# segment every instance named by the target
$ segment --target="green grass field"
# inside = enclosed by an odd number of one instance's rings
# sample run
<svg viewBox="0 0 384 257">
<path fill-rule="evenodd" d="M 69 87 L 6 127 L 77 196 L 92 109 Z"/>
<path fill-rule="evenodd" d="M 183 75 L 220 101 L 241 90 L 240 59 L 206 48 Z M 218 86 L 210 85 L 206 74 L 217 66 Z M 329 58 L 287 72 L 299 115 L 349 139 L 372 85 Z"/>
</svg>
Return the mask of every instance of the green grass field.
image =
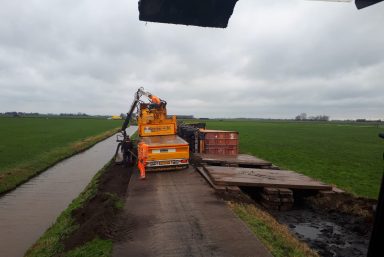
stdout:
<svg viewBox="0 0 384 257">
<path fill-rule="evenodd" d="M 384 131 L 384 128 L 379 128 L 374 125 L 360 124 L 345 124 L 306 122 L 274 122 L 252 121 L 233 121 L 225 120 L 221 121 L 207 121 L 207 126 L 211 129 L 235 130 L 240 132 L 240 152 L 248 153 L 270 161 L 283 168 L 293 170 L 334 185 L 359 196 L 377 198 L 383 169 L 382 155 L 384 150 L 384 141 L 378 137 L 378 133 Z"/>
<path fill-rule="evenodd" d="M 102 119 L 41 118 L 0 118 L 0 193 L 15 187 L 18 184 L 56 162 L 77 152 L 83 150 L 96 142 L 111 134 L 111 130 L 120 126 L 122 121 L 118 121 Z"/>
</svg>

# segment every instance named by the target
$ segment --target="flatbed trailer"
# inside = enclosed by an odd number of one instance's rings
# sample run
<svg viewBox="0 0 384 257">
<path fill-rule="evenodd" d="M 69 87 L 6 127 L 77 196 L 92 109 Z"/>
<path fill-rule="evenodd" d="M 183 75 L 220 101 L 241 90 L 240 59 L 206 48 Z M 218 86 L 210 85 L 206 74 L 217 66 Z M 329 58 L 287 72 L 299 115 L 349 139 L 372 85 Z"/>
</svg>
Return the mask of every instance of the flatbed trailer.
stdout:
<svg viewBox="0 0 384 257">
<path fill-rule="evenodd" d="M 184 140 L 180 137 L 176 135 L 166 135 L 160 136 L 139 137 L 139 141 L 141 141 L 148 145 L 148 156 L 146 164 L 146 169 L 149 171 L 154 170 L 158 171 L 163 170 L 173 170 L 187 168 L 189 164 L 189 144 Z"/>
</svg>

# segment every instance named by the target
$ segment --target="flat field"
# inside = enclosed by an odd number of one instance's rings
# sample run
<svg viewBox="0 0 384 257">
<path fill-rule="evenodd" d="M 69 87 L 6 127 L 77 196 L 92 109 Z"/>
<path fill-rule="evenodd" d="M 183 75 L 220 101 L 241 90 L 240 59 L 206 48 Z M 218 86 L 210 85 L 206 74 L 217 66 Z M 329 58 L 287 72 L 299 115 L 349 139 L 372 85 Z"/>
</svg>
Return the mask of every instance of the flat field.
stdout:
<svg viewBox="0 0 384 257">
<path fill-rule="evenodd" d="M 112 133 L 111 129 L 115 129 L 121 125 L 122 121 L 102 119 L 55 118 L 8 118 L 2 117 L 0 120 L 0 193 L 14 187 L 22 181 L 48 167 L 59 160 L 69 156 L 81 150 L 104 138 Z"/>
<path fill-rule="evenodd" d="M 380 128 L 376 125 L 368 124 L 356 124 L 308 122 L 275 122 L 253 121 L 225 120 L 221 121 L 207 121 L 207 127 L 211 129 L 235 130 L 240 132 L 240 152 L 254 155 L 270 161 L 282 168 L 293 170 L 336 186 L 357 195 L 372 198 L 377 198 L 383 169 L 383 163 L 382 159 L 384 148 L 384 141 L 378 137 L 378 133 L 384 131 L 384 127 Z"/>
</svg>

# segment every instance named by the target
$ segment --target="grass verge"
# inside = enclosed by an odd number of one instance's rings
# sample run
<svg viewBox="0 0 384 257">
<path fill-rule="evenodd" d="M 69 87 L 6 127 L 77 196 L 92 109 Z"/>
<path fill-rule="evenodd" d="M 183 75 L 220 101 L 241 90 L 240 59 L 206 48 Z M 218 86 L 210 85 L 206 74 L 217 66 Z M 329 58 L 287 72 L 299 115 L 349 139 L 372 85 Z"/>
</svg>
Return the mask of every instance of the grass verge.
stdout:
<svg viewBox="0 0 384 257">
<path fill-rule="evenodd" d="M 99 257 L 107 257 L 111 255 L 112 247 L 112 241 L 110 240 L 104 240 L 97 238 L 87 243 L 83 246 L 77 248 L 68 252 L 65 256 L 68 257 Z"/>
<path fill-rule="evenodd" d="M 83 192 L 74 200 L 72 202 L 67 209 L 63 211 L 56 221 L 33 246 L 26 253 L 25 257 L 50 257 L 54 256 L 69 257 L 75 256 L 78 257 L 103 257 L 110 256 L 112 249 L 112 241 L 98 238 L 97 237 L 85 244 L 65 252 L 65 246 L 63 241 L 71 235 L 79 226 L 73 218 L 73 212 L 84 207 L 85 204 L 97 194 L 100 180 L 100 178 L 106 171 L 111 166 L 111 162 L 107 163 L 94 177 Z M 106 195 L 116 200 L 116 205 L 119 206 L 118 198 L 113 195 Z"/>
<path fill-rule="evenodd" d="M 229 206 L 240 219 L 244 221 L 253 232 L 263 243 L 272 254 L 274 257 L 319 257 L 319 255 L 305 244 L 296 239 L 289 231 L 287 227 L 277 222 L 272 216 L 251 204 L 246 204 L 229 202 Z"/>
<path fill-rule="evenodd" d="M 27 181 L 31 178 L 39 174 L 55 164 L 60 161 L 85 150 L 89 148 L 99 142 L 111 136 L 117 132 L 117 129 L 112 129 L 95 136 L 91 136 L 81 140 L 72 143 L 62 147 L 57 147 L 47 152 L 45 152 L 28 161 L 21 164 L 4 170 L 0 175 L 0 194 L 5 193 L 15 188 L 19 185 Z"/>
</svg>

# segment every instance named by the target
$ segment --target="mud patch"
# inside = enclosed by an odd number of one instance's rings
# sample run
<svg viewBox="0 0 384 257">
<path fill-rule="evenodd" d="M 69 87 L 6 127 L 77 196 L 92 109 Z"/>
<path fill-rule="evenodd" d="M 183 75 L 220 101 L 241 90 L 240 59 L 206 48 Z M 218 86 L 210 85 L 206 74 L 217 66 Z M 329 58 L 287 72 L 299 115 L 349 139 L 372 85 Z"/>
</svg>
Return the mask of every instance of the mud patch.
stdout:
<svg viewBox="0 0 384 257">
<path fill-rule="evenodd" d="M 308 197 L 304 198 L 296 205 L 294 210 L 283 212 L 269 212 L 281 223 L 287 225 L 292 232 L 301 240 L 305 242 L 322 256 L 355 257 L 362 256 L 366 256 L 373 224 L 373 207 L 377 201 L 353 196 L 346 193 L 332 193 L 330 194 L 320 194 L 317 196 Z"/>
<path fill-rule="evenodd" d="M 358 197 L 345 193 L 322 193 L 310 196 L 296 191 L 295 204 L 294 209 L 289 211 L 276 211 L 268 210 L 257 203 L 260 201 L 260 190 L 256 189 L 242 188 L 242 193 L 235 193 L 231 192 L 217 193 L 217 195 L 227 201 L 231 201 L 239 203 L 251 203 L 268 212 L 281 224 L 286 225 L 295 237 L 304 242 L 319 254 L 324 257 L 357 257 L 366 256 L 373 224 L 374 208 L 378 201 L 375 200 Z"/>
<path fill-rule="evenodd" d="M 360 197 L 356 197 L 350 194 L 346 193 L 320 193 L 319 195 L 312 197 L 308 197 L 304 199 L 308 205 L 314 208 L 314 209 L 323 210 L 330 212 L 337 212 L 356 215 L 357 216 L 364 217 L 373 222 L 373 210 L 377 204 L 377 200 Z"/>
<path fill-rule="evenodd" d="M 76 223 L 80 226 L 71 236 L 64 240 L 65 251 L 68 251 L 86 243 L 92 240 L 96 237 L 103 239 L 112 239 L 114 234 L 113 224 L 116 216 L 119 211 L 120 202 L 125 196 L 128 185 L 132 172 L 132 168 L 126 168 L 121 165 L 112 164 L 101 176 L 99 180 L 98 190 L 95 195 L 83 207 L 73 211 L 72 215 Z"/>
<path fill-rule="evenodd" d="M 271 212 L 274 217 L 282 224 L 286 224 L 293 233 L 301 240 L 306 242 L 309 246 L 315 250 L 322 256 L 334 256 L 343 257 L 366 256 L 369 242 L 370 232 L 372 228 L 372 224 L 367 223 L 365 220 L 359 217 L 337 213 L 330 213 L 320 212 L 313 209 L 298 209 L 284 212 Z"/>
</svg>

